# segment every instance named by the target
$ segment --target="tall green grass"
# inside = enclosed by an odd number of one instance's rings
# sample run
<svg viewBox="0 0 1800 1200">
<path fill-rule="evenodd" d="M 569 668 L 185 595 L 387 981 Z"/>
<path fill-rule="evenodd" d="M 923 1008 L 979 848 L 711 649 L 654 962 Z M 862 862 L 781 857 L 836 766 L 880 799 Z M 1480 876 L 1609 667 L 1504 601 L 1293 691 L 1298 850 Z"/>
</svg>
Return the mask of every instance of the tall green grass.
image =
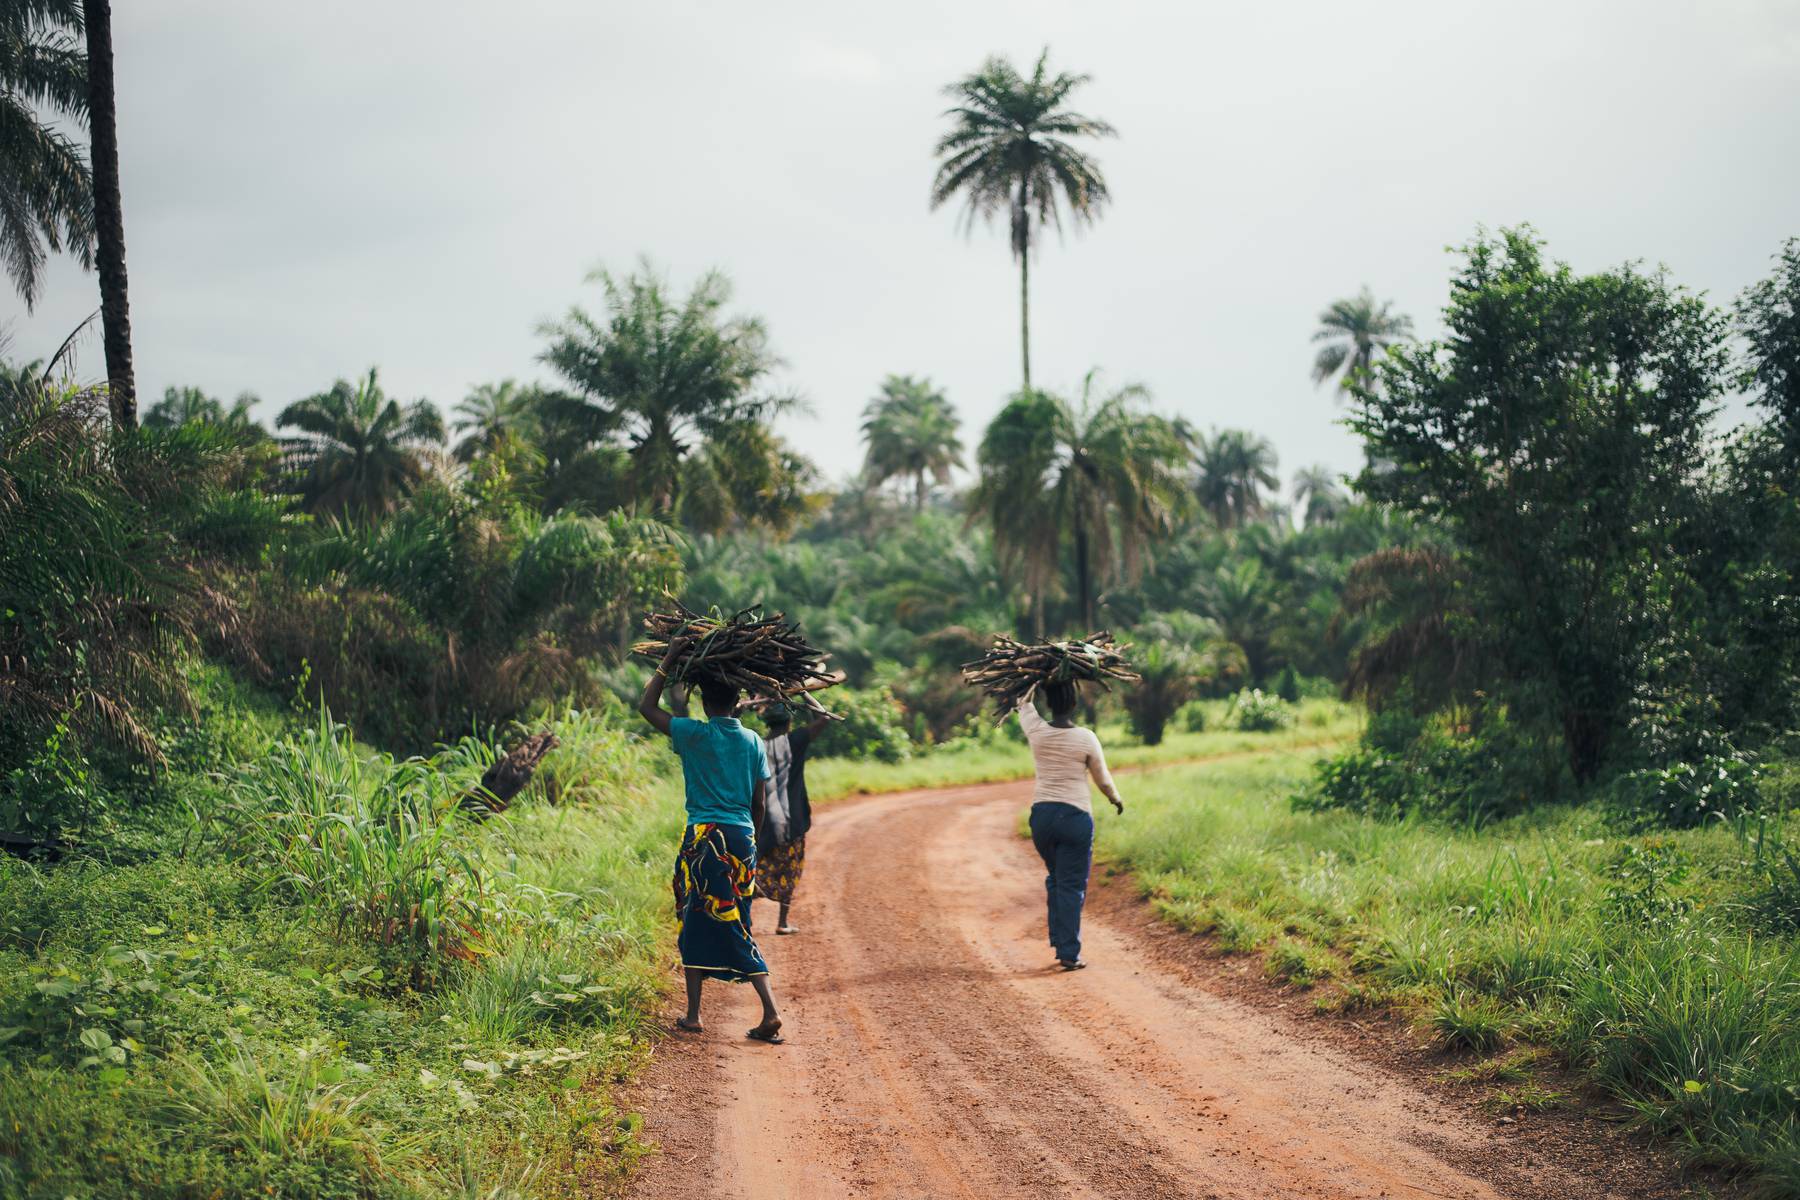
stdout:
<svg viewBox="0 0 1800 1200">
<path fill-rule="evenodd" d="M 1135 803 L 1124 819 L 1101 822 L 1101 855 L 1134 872 L 1164 915 L 1190 929 L 1216 935 L 1222 950 L 1262 952 L 1272 975 L 1321 988 L 1320 1007 L 1399 1004 L 1451 1047 L 1486 1054 L 1511 1044 L 1548 1046 L 1622 1104 L 1637 1122 L 1675 1139 L 1697 1161 L 1743 1169 L 1769 1195 L 1800 1195 L 1800 941 L 1761 915 L 1753 902 L 1769 878 L 1756 832 L 1721 825 L 1655 837 L 1621 835 L 1596 808 L 1555 809 L 1474 830 L 1425 822 L 1389 823 L 1338 812 L 1295 812 L 1286 801 L 1310 777 L 1309 753 L 1278 754 L 1171 769 L 1133 780 Z"/>
<path fill-rule="evenodd" d="M 0 1195 L 176 1198 L 249 1195 L 283 1197 L 576 1196 L 621 1173 L 640 1151 L 635 1120 L 615 1106 L 615 1085 L 642 1058 L 668 955 L 667 868 L 682 816 L 677 790 L 645 769 L 642 742 L 580 714 L 558 716 L 560 787 L 531 789 L 502 818 L 477 823 L 455 805 L 493 748 L 464 745 L 427 760 L 399 761 L 371 752 L 328 723 L 269 735 L 250 762 L 213 762 L 217 777 L 171 779 L 198 815 L 199 836 L 168 837 L 162 851 L 119 866 L 84 861 L 48 870 L 0 861 Z"/>
<path fill-rule="evenodd" d="M 399 761 L 358 748 L 348 730 L 322 715 L 317 726 L 275 744 L 264 758 L 245 765 L 231 782 L 229 802 L 208 816 L 207 825 L 222 834 L 227 848 L 286 902 L 329 919 L 338 934 L 355 933 L 388 945 L 467 959 L 482 951 L 484 869 L 463 827 L 470 822 L 457 802 L 468 782 L 440 764 L 418 759 Z"/>
</svg>

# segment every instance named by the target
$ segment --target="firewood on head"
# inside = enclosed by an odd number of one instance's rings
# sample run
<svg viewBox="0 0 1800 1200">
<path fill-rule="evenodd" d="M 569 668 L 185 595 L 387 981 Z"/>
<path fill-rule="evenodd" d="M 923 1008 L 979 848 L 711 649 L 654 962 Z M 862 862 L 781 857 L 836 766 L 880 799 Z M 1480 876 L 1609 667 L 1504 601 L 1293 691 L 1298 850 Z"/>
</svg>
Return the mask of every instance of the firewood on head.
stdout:
<svg viewBox="0 0 1800 1200">
<path fill-rule="evenodd" d="M 1130 645 L 1114 643 L 1111 633 L 1102 630 L 1085 639 L 1025 644 L 1005 634 L 995 636 L 993 646 L 980 657 L 962 665 L 962 678 L 994 699 L 1003 720 L 1034 687 L 1064 681 L 1078 686 L 1090 684 L 1109 691 L 1113 682 L 1133 683 L 1139 680 L 1123 653 Z"/>
<path fill-rule="evenodd" d="M 742 691 L 751 701 L 783 700 L 830 719 L 839 719 L 822 706 L 813 694 L 842 682 L 843 675 L 826 667 L 827 654 L 805 641 L 798 623 L 788 622 L 782 613 L 764 616 L 760 606 L 751 606 L 726 617 L 718 609 L 705 616 L 676 603 L 672 612 L 652 612 L 643 623 L 649 637 L 633 646 L 632 654 L 647 661 L 660 662 L 673 639 L 688 638 L 690 643 L 669 669 L 670 684 L 695 684 L 707 679 L 719 680 Z"/>
</svg>

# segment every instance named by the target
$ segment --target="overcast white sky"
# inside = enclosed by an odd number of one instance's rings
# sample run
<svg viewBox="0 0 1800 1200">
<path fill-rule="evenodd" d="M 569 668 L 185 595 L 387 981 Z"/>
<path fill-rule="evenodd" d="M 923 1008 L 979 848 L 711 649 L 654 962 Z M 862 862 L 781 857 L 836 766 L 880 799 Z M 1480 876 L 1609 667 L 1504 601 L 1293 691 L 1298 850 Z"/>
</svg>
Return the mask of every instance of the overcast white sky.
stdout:
<svg viewBox="0 0 1800 1200">
<path fill-rule="evenodd" d="M 1800 0 L 1431 0 L 1223 5 L 974 0 L 891 3 L 551 2 L 159 0 L 115 9 L 122 168 L 139 385 L 148 402 L 170 383 L 261 395 L 266 419 L 282 404 L 378 363 L 391 392 L 450 404 L 481 380 L 540 377 L 538 322 L 597 299 L 583 275 L 650 255 L 683 286 L 709 265 L 734 278 L 741 308 L 765 317 L 793 385 L 815 408 L 787 432 L 834 477 L 857 464 L 859 410 L 887 371 L 930 375 L 963 410 L 968 443 L 1017 381 L 1016 276 L 1001 232 L 958 236 L 953 213 L 926 208 L 945 83 L 998 51 L 1026 61 L 1047 43 L 1055 63 L 1093 74 L 1078 107 L 1114 122 L 1123 136 L 1097 148 L 1116 202 L 1096 231 L 1045 247 L 1033 270 L 1034 374 L 1040 385 L 1074 388 L 1089 367 L 1151 387 L 1158 405 L 1202 424 L 1252 427 L 1275 440 L 1285 472 L 1317 461 L 1350 469 L 1359 456 L 1329 393 L 1311 386 L 1309 334 L 1321 306 L 1366 284 L 1435 331 L 1455 245 L 1485 225 L 1533 222 L 1558 256 L 1586 270 L 1644 258 L 1722 300 L 1765 272 L 1782 239 L 1800 232 Z M 92 279 L 63 263 L 31 318 L 0 308 L 17 356 L 45 357 L 97 302 Z M 96 339 L 82 365 L 104 373 Z"/>
</svg>

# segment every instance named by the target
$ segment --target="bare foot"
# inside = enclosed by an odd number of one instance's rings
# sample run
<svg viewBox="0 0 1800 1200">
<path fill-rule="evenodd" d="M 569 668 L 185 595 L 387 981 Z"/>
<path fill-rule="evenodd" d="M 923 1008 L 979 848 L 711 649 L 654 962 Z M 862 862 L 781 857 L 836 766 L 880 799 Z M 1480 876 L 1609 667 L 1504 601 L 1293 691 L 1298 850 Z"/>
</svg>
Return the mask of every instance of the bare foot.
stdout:
<svg viewBox="0 0 1800 1200">
<path fill-rule="evenodd" d="M 773 1044 L 781 1044 L 784 1040 L 780 1034 L 782 1023 L 779 1017 L 770 1017 L 754 1028 L 747 1032 L 746 1037 L 752 1040 L 767 1042 Z"/>
<path fill-rule="evenodd" d="M 702 1023 L 696 1020 L 690 1021 L 687 1017 L 683 1016 L 677 1018 L 674 1023 L 675 1028 L 680 1032 L 699 1033 L 704 1032 Z"/>
</svg>

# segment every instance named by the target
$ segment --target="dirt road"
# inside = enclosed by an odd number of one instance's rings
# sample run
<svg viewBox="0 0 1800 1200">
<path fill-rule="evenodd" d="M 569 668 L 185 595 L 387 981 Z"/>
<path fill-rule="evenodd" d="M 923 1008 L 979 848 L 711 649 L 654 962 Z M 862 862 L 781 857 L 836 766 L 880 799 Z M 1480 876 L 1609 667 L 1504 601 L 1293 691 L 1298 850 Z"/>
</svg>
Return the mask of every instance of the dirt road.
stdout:
<svg viewBox="0 0 1800 1200">
<path fill-rule="evenodd" d="M 666 1041 L 641 1095 L 651 1137 L 662 1144 L 632 1194 L 650 1200 L 722 1195 L 763 1200 L 833 1200 L 837 1198 L 1216 1197 L 1221 1199 L 1591 1197 L 1611 1195 L 1603 1185 L 1496 1145 L 1492 1124 L 1446 1106 L 1394 1075 L 1296 1031 L 1287 1018 L 1207 990 L 1160 966 L 1126 923 L 1091 919 L 1083 930 L 1088 971 L 1057 971 L 1045 939 L 1042 867 L 1016 828 L 1030 785 L 1012 783 L 871 798 L 826 810 L 810 835 L 795 938 L 773 936 L 774 907 L 758 902 L 755 916 L 787 1022 L 788 1044 L 772 1048 L 743 1040 L 757 1010 L 749 988 L 707 985 L 704 1036 Z"/>
</svg>

